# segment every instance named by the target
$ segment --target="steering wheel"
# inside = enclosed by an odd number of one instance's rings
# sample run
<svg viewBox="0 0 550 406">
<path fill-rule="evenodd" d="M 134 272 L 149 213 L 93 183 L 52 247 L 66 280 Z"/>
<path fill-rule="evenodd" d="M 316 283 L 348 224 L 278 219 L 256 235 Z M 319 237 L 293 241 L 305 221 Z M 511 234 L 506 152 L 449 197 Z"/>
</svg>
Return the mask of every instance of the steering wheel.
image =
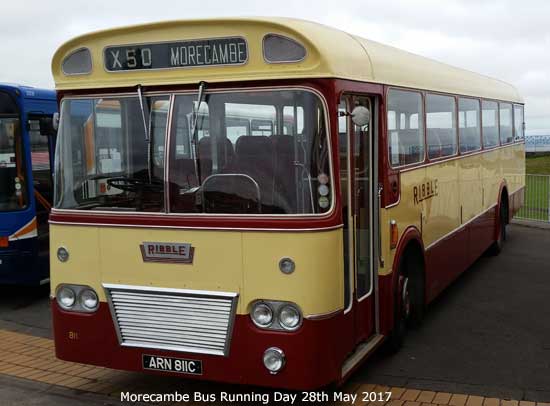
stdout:
<svg viewBox="0 0 550 406">
<path fill-rule="evenodd" d="M 128 192 L 141 192 L 145 191 L 152 192 L 162 192 L 164 186 L 163 183 L 157 180 L 152 180 L 150 183 L 142 179 L 129 177 L 116 177 L 114 178 L 110 178 L 107 180 L 107 184 L 112 187 Z"/>
</svg>

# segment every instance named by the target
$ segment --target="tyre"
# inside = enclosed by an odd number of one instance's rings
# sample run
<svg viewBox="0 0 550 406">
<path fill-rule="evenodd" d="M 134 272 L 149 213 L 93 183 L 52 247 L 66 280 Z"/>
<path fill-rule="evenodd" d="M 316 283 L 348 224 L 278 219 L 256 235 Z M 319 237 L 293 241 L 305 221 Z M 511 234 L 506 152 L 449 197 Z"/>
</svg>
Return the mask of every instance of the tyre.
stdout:
<svg viewBox="0 0 550 406">
<path fill-rule="evenodd" d="M 494 256 L 499 255 L 503 248 L 504 244 L 506 240 L 506 231 L 508 212 L 507 206 L 504 200 L 502 200 L 499 207 L 499 215 L 497 223 L 497 239 L 494 241 L 489 250 L 490 255 Z"/>
<path fill-rule="evenodd" d="M 402 347 L 408 327 L 416 327 L 420 325 L 423 319 L 425 306 L 424 293 L 424 277 L 422 261 L 418 254 L 414 251 L 409 251 L 404 257 L 401 263 L 399 271 L 396 294 L 394 298 L 394 325 L 391 333 L 389 339 L 390 348 L 392 352 L 396 352 Z"/>
</svg>

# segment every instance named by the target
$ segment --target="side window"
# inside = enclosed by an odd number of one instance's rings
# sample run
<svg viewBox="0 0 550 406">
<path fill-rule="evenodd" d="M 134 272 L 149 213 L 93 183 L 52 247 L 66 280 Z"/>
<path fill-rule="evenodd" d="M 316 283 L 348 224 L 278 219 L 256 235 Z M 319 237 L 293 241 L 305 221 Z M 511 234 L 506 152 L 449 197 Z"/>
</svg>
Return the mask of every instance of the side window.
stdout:
<svg viewBox="0 0 550 406">
<path fill-rule="evenodd" d="M 480 105 L 479 100 L 467 98 L 459 98 L 459 144 L 461 153 L 466 153 L 472 151 L 476 151 L 481 149 L 481 137 L 480 114 Z"/>
<path fill-rule="evenodd" d="M 514 123 L 515 135 L 515 139 L 518 140 L 524 139 L 524 110 L 523 106 L 519 105 L 514 105 Z"/>
<path fill-rule="evenodd" d="M 499 145 L 499 130 L 498 109 L 498 105 L 496 102 L 483 100 L 482 103 L 482 120 L 483 140 L 483 144 L 484 148 L 491 148 Z"/>
<path fill-rule="evenodd" d="M 52 179 L 50 169 L 50 162 L 49 141 L 48 137 L 40 133 L 40 120 L 41 116 L 33 116 L 29 116 L 28 124 L 31 149 L 31 160 L 33 180 L 35 189 L 44 196 L 47 200 L 51 202 L 52 194 Z"/>
<path fill-rule="evenodd" d="M 238 138 L 244 135 L 261 136 L 271 136 L 276 134 L 276 110 L 275 106 L 269 105 L 261 105 L 233 103 L 225 103 L 225 122 L 227 138 L 236 146 Z"/>
<path fill-rule="evenodd" d="M 303 133 L 304 125 L 304 110 L 302 106 L 285 106 L 283 109 L 283 135 L 295 135 Z"/>
<path fill-rule="evenodd" d="M 500 127 L 500 138 L 501 144 L 505 144 L 513 142 L 513 134 L 512 111 L 512 105 L 509 103 L 499 103 L 499 107 Z"/>
<path fill-rule="evenodd" d="M 450 156 L 456 154 L 457 150 L 457 130 L 455 114 L 456 108 L 455 97 L 432 94 L 426 94 L 426 118 L 427 136 L 428 158 L 433 159 Z"/>
<path fill-rule="evenodd" d="M 86 122 L 86 158 L 88 173 L 93 173 L 95 168 L 95 156 L 98 161 L 98 173 L 103 174 L 123 172 L 123 163 L 124 157 L 122 156 L 123 142 L 121 105 L 119 100 L 102 99 L 95 107 L 95 140 L 93 134 L 93 128 L 91 120 Z"/>
<path fill-rule="evenodd" d="M 423 112 L 422 96 L 418 92 L 390 89 L 388 93 L 387 110 L 387 122 L 390 162 L 393 167 L 401 166 L 421 162 L 424 160 L 424 153 Z"/>
<path fill-rule="evenodd" d="M 186 103 L 178 103 L 175 111 L 175 115 L 178 119 L 174 123 L 176 127 L 175 132 L 176 143 L 175 148 L 175 159 L 192 159 L 192 148 L 191 135 L 193 123 L 193 111 L 191 110 L 193 105 Z M 201 139 L 210 135 L 209 108 L 207 102 L 201 103 L 197 118 L 197 138 L 200 142 Z M 195 107 L 198 103 L 194 103 Z"/>
</svg>

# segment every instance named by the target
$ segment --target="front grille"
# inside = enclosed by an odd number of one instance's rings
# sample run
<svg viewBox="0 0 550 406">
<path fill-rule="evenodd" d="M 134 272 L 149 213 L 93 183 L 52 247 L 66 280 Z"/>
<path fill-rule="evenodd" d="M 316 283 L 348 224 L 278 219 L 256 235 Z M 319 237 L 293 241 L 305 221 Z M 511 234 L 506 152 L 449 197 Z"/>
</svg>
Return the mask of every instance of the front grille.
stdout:
<svg viewBox="0 0 550 406">
<path fill-rule="evenodd" d="M 236 309 L 238 294 L 135 286 L 104 284 L 109 304 L 121 346 L 127 346 L 228 356 L 229 348 Z"/>
</svg>

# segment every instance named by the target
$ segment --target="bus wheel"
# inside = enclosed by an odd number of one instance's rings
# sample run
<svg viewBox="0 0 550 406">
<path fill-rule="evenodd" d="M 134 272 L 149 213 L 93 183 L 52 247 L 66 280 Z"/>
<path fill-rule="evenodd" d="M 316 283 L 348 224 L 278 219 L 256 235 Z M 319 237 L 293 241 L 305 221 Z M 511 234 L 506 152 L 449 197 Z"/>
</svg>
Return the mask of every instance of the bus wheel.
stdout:
<svg viewBox="0 0 550 406">
<path fill-rule="evenodd" d="M 411 251 L 404 257 L 400 267 L 397 290 L 394 300 L 394 325 L 389 338 L 390 347 L 392 352 L 396 352 L 402 347 L 408 326 L 415 327 L 419 326 L 423 320 L 425 304 L 424 301 L 424 283 L 422 262 L 418 257 L 415 251 Z"/>
<path fill-rule="evenodd" d="M 499 255 L 503 248 L 506 237 L 507 214 L 508 210 L 504 200 L 502 200 L 499 209 L 499 217 L 497 223 L 498 230 L 497 233 L 498 236 L 489 249 L 489 253 L 494 256 Z"/>
<path fill-rule="evenodd" d="M 407 330 L 407 322 L 410 312 L 410 295 L 408 289 L 409 286 L 408 279 L 401 271 L 400 273 L 398 283 L 398 290 L 396 293 L 394 300 L 394 324 L 389 339 L 389 348 L 392 353 L 399 351 L 403 345 Z"/>
</svg>

